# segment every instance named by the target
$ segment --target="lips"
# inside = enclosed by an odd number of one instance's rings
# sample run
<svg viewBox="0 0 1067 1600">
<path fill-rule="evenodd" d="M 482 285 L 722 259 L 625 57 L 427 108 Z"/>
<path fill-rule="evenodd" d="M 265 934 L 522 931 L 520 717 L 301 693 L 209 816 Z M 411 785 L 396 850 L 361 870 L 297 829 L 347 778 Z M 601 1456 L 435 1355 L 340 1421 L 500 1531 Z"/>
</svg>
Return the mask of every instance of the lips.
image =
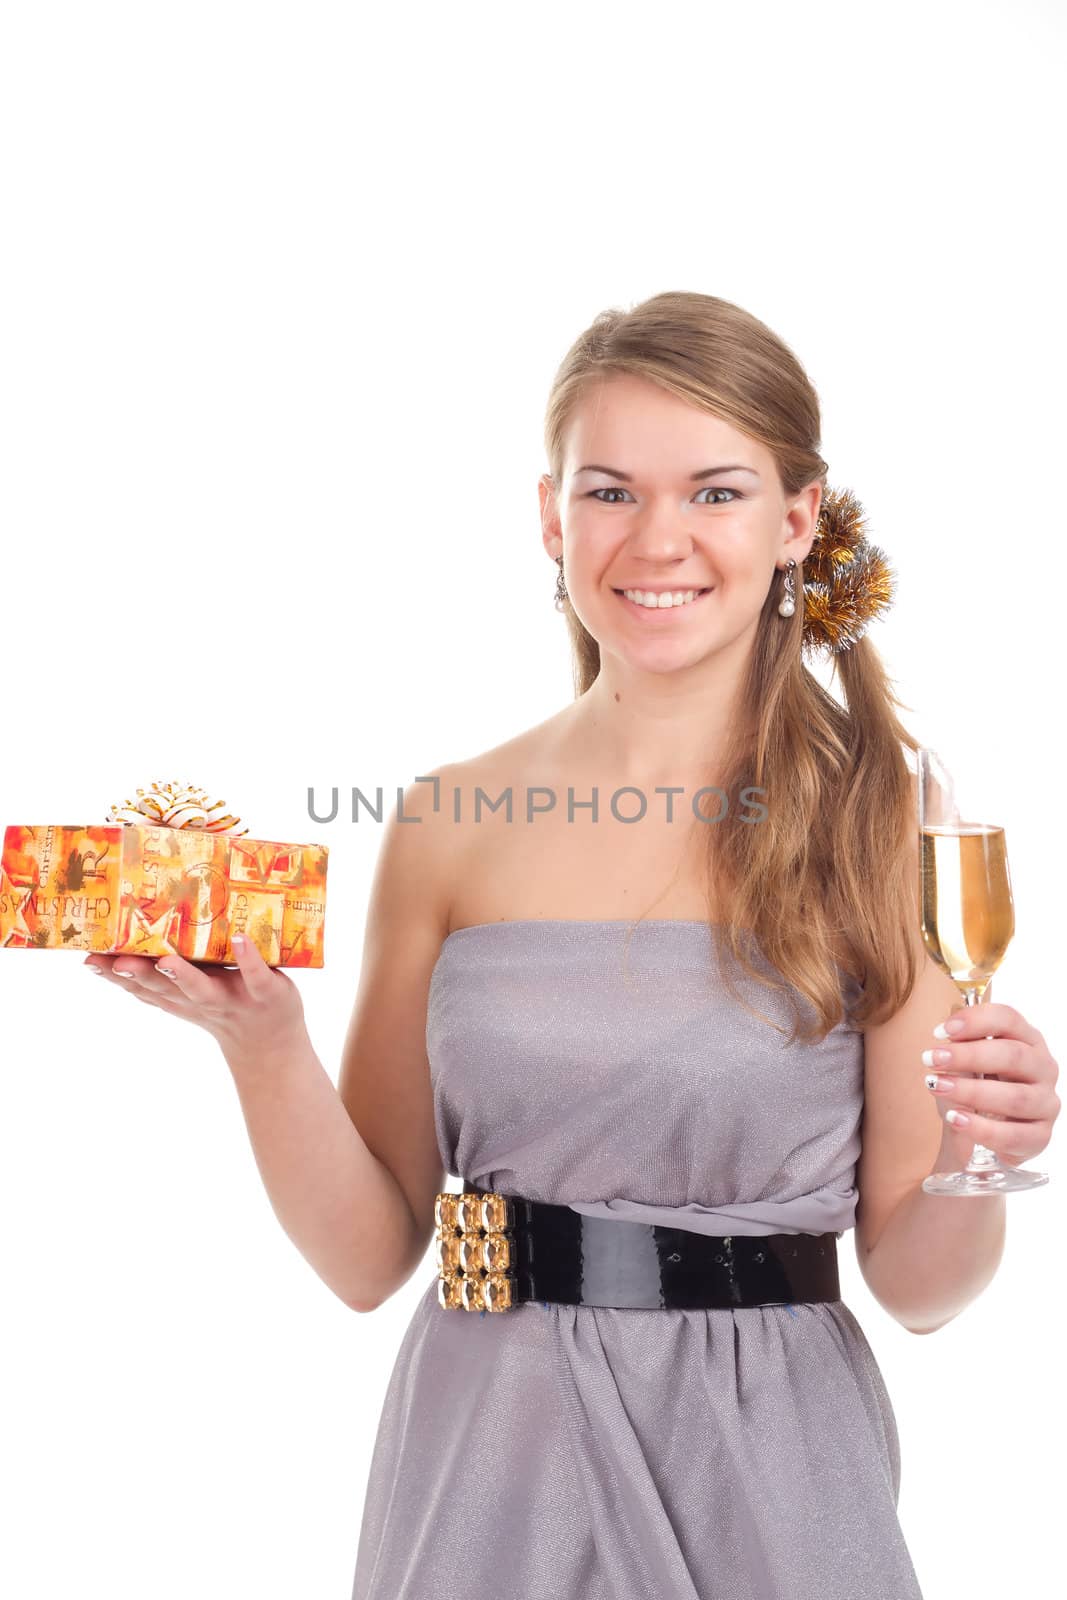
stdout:
<svg viewBox="0 0 1067 1600">
<path fill-rule="evenodd" d="M 624 594 L 627 588 L 634 592 L 657 594 L 664 593 L 685 593 L 694 590 L 698 596 L 703 593 L 709 592 L 712 586 L 699 586 L 689 583 L 672 585 L 669 589 L 661 591 L 654 588 L 649 588 L 639 583 L 634 585 L 615 587 L 613 592 L 617 594 Z"/>
<path fill-rule="evenodd" d="M 677 613 L 690 611 L 699 606 L 708 595 L 714 591 L 714 586 L 703 589 L 698 589 L 691 601 L 678 605 L 649 607 L 641 605 L 628 599 L 622 590 L 617 589 L 613 591 L 620 599 L 623 605 L 633 614 L 648 618 L 673 616 Z M 668 592 L 685 592 L 683 587 Z M 650 593 L 655 591 L 640 590 L 640 586 L 634 586 L 641 592 Z"/>
</svg>

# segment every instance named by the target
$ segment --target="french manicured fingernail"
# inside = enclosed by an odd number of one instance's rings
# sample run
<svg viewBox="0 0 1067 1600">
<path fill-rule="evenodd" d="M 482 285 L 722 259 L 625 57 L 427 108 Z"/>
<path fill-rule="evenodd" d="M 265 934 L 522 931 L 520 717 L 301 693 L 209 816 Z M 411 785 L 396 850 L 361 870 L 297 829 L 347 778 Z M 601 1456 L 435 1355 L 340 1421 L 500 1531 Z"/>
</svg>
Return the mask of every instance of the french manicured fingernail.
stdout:
<svg viewBox="0 0 1067 1600">
<path fill-rule="evenodd" d="M 968 1125 L 972 1119 L 969 1116 L 953 1108 L 945 1112 L 945 1119 L 955 1125 Z"/>
<path fill-rule="evenodd" d="M 955 1080 L 931 1073 L 926 1076 L 924 1080 L 926 1086 L 934 1092 L 949 1092 L 955 1090 Z"/>
<path fill-rule="evenodd" d="M 125 969 L 114 969 L 114 975 L 125 978 L 132 978 L 134 974 L 130 971 Z"/>
<path fill-rule="evenodd" d="M 155 970 L 171 980 L 176 981 L 176 975 L 173 970 L 156 965 Z"/>
<path fill-rule="evenodd" d="M 922 1052 L 922 1061 L 925 1066 L 930 1067 L 945 1065 L 952 1061 L 952 1051 L 947 1049 L 929 1049 Z"/>
<path fill-rule="evenodd" d="M 953 1017 L 939 1024 L 932 1030 L 934 1037 L 944 1039 L 961 1033 L 967 1025 L 963 1019 Z"/>
<path fill-rule="evenodd" d="M 245 943 L 244 936 L 238 933 L 232 934 L 231 943 L 234 946 L 241 946 Z"/>
</svg>

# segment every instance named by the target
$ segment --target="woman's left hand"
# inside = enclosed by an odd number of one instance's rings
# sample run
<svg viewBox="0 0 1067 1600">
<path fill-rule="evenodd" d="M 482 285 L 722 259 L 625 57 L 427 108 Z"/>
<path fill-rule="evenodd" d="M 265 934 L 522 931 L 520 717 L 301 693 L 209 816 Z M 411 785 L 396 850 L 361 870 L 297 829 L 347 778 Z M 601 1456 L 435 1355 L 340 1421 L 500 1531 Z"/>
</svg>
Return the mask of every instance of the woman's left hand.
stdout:
<svg viewBox="0 0 1067 1600">
<path fill-rule="evenodd" d="M 1055 1089 L 1059 1069 L 1041 1034 L 1017 1010 L 1000 1002 L 957 1007 L 946 1022 L 950 1035 L 945 1039 L 935 1036 L 922 1061 L 928 1074 L 936 1074 L 941 1088 L 931 1091 L 964 1165 L 975 1142 L 992 1148 L 1005 1165 L 1019 1165 L 1039 1155 L 1048 1145 L 1062 1104 Z M 951 1060 L 937 1059 L 936 1052 L 951 1051 Z M 948 1115 L 955 1111 L 970 1120 L 962 1122 Z M 958 1022 L 962 1024 L 958 1032 L 951 1031 Z"/>
</svg>

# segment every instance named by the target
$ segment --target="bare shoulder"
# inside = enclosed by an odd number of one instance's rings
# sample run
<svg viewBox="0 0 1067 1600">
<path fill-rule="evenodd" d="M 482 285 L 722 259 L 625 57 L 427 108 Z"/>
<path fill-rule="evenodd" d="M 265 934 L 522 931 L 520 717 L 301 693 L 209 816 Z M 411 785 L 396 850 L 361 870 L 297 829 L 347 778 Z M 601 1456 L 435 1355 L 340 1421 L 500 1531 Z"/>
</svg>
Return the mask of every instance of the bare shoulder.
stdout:
<svg viewBox="0 0 1067 1600">
<path fill-rule="evenodd" d="M 435 954 L 447 933 L 454 866 L 453 833 L 446 796 L 462 773 L 462 763 L 441 765 L 412 780 L 397 796 L 395 805 L 387 814 L 370 891 L 364 943 L 364 959 L 381 955 L 403 929 L 405 942 L 425 958 Z"/>
</svg>

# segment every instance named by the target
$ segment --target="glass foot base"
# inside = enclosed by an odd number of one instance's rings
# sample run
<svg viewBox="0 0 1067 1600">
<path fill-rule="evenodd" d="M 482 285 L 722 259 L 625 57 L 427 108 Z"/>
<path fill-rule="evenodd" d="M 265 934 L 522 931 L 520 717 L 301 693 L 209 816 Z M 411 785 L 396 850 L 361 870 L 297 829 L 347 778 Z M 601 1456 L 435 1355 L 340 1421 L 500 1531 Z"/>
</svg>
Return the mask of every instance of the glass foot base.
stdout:
<svg viewBox="0 0 1067 1600">
<path fill-rule="evenodd" d="M 1046 1184 L 1049 1180 L 1046 1173 L 1011 1167 L 995 1167 L 983 1172 L 936 1173 L 928 1176 L 922 1183 L 922 1191 L 933 1194 L 964 1197 L 1006 1193 L 1030 1189 Z"/>
</svg>

